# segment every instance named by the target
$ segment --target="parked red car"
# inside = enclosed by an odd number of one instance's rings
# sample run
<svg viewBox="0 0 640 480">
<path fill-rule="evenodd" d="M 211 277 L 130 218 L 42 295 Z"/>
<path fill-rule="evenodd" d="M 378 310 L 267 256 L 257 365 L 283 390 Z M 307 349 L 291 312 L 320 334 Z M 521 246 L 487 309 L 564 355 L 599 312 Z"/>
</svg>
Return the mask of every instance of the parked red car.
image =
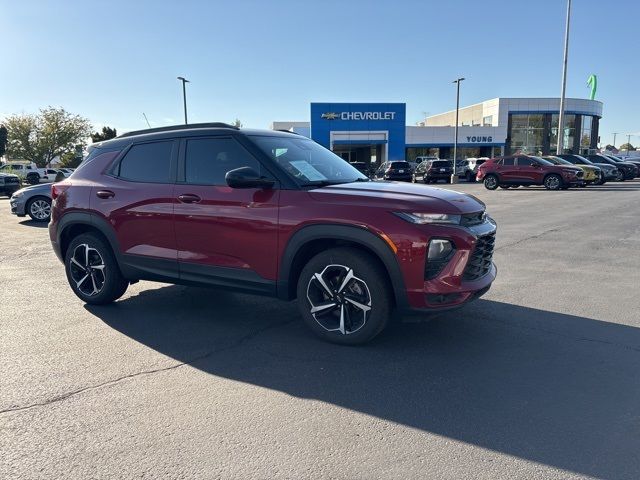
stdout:
<svg viewBox="0 0 640 480">
<path fill-rule="evenodd" d="M 490 159 L 478 167 L 477 180 L 482 181 L 487 189 L 494 190 L 499 187 L 506 188 L 524 185 L 543 185 L 549 190 L 567 189 L 571 186 L 583 185 L 584 172 L 575 166 L 555 165 L 540 157 L 527 155 L 515 155 Z"/>
<path fill-rule="evenodd" d="M 130 283 L 142 279 L 173 283 L 210 286 L 273 296 L 286 300 L 297 299 L 303 319 L 315 333 L 330 341 L 347 344 L 363 343 L 378 334 L 387 324 L 392 310 L 426 312 L 463 305 L 487 292 L 497 274 L 492 259 L 496 225 L 485 213 L 485 205 L 472 196 L 413 184 L 371 181 L 347 162 L 311 140 L 292 133 L 240 129 L 224 124 L 201 124 L 134 132 L 95 145 L 72 177 L 52 186 L 53 206 L 49 234 L 55 252 L 65 266 L 69 284 L 79 298 L 90 304 L 107 304 L 122 296 Z"/>
</svg>

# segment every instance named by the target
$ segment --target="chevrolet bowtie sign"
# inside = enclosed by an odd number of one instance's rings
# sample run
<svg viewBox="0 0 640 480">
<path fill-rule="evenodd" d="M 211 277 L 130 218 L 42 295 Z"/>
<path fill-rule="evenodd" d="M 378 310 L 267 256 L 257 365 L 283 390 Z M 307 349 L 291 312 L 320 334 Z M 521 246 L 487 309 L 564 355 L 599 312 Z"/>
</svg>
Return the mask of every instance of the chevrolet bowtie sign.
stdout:
<svg viewBox="0 0 640 480">
<path fill-rule="evenodd" d="M 396 112 L 329 112 L 321 114 L 321 119 L 332 120 L 394 120 Z"/>
</svg>

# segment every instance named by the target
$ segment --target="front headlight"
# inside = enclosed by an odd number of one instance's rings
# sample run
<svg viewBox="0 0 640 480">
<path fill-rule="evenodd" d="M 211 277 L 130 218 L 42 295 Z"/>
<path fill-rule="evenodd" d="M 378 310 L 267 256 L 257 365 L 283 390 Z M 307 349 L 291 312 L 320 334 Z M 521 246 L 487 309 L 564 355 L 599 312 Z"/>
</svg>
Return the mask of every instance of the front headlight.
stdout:
<svg viewBox="0 0 640 480">
<path fill-rule="evenodd" d="M 461 215 L 447 214 L 439 214 L 417 213 L 395 212 L 395 215 L 411 223 L 418 224 L 452 224 L 459 225 L 461 221 Z"/>
<path fill-rule="evenodd" d="M 14 193 L 13 192 L 12 198 L 17 198 L 15 199 L 22 197 L 24 194 L 24 192 L 18 191 Z"/>
</svg>

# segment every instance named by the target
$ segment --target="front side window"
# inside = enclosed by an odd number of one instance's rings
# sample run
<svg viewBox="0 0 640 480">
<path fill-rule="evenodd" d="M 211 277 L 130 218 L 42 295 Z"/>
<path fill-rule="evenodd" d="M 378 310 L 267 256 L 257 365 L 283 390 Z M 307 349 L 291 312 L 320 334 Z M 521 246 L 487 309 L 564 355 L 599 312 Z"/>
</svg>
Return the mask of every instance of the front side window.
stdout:
<svg viewBox="0 0 640 480">
<path fill-rule="evenodd" d="M 170 171 L 171 158 L 173 143 L 172 141 L 164 141 L 162 142 L 157 142 L 133 145 L 129 150 L 119 164 L 118 178 L 119 177 L 125 180 L 149 183 L 169 183 L 171 178 Z"/>
<path fill-rule="evenodd" d="M 226 185 L 225 175 L 228 171 L 243 167 L 252 167 L 258 174 L 262 174 L 260 163 L 248 152 L 232 138 L 203 138 L 188 140 L 186 145 L 185 162 L 185 181 L 192 184 L 211 185 Z"/>
<path fill-rule="evenodd" d="M 268 156 L 272 159 L 301 185 L 319 185 L 345 183 L 357 181 L 368 181 L 367 177 L 337 155 L 309 139 L 295 136 L 256 136 L 250 137 L 253 142 Z"/>
</svg>

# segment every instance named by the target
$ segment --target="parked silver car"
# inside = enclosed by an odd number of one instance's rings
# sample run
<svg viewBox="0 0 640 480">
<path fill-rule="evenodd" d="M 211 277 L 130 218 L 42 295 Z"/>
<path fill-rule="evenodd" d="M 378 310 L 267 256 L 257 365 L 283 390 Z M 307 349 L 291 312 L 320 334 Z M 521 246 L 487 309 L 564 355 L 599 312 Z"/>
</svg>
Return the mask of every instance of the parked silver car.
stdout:
<svg viewBox="0 0 640 480">
<path fill-rule="evenodd" d="M 35 221 L 40 222 L 49 222 L 51 213 L 51 205 L 52 201 L 51 194 L 51 184 L 37 184 L 21 189 L 12 194 L 10 202 L 11 213 L 21 217 L 28 215 Z"/>
</svg>

